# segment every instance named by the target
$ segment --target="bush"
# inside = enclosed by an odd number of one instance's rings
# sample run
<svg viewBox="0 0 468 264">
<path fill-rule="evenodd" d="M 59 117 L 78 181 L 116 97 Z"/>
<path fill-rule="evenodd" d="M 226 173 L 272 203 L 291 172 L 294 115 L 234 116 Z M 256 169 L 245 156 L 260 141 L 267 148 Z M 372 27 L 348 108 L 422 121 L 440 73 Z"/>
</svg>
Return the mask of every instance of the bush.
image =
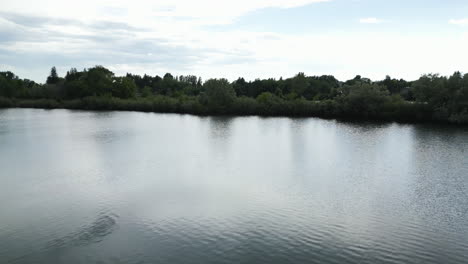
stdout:
<svg viewBox="0 0 468 264">
<path fill-rule="evenodd" d="M 247 115 L 253 115 L 258 113 L 259 104 L 258 103 L 255 99 L 249 97 L 244 96 L 236 98 L 231 107 L 231 110 L 230 114 Z"/>
<path fill-rule="evenodd" d="M 26 108 L 41 108 L 48 109 L 61 108 L 62 106 L 57 100 L 51 99 L 36 99 L 32 100 L 23 100 L 19 101 L 16 105 L 17 107 Z"/>
<path fill-rule="evenodd" d="M 13 107 L 14 105 L 13 101 L 11 99 L 3 97 L 0 97 L 0 108 L 6 108 Z"/>
</svg>

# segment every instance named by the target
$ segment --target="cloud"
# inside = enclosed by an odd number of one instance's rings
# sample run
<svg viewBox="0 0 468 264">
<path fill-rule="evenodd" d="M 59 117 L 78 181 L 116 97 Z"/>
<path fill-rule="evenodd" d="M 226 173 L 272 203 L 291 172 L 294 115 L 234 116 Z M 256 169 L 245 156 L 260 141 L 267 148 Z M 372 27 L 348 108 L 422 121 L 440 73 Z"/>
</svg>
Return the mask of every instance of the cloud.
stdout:
<svg viewBox="0 0 468 264">
<path fill-rule="evenodd" d="M 361 18 L 359 21 L 360 23 L 365 24 L 380 24 L 385 22 L 385 21 L 374 17 L 370 17 L 368 18 Z"/>
<path fill-rule="evenodd" d="M 449 22 L 451 24 L 463 26 L 468 26 L 468 18 L 463 18 L 465 19 L 450 19 Z"/>
<path fill-rule="evenodd" d="M 255 31 L 247 29 L 242 30 L 233 26 L 221 31 L 207 30 L 206 24 L 229 23 L 254 10 L 268 7 L 287 8 L 320 2 L 316 0 L 291 1 L 287 0 L 270 1 L 258 0 L 232 2 L 208 0 L 192 1 L 173 1 L 165 0 L 155 1 L 133 0 L 131 5 L 122 0 L 111 0 L 72 2 L 53 0 L 30 1 L 22 0 L 5 0 L 0 8 L 0 70 L 11 69 L 21 77 L 43 82 L 51 66 L 56 65 L 61 75 L 72 67 L 80 69 L 100 64 L 120 75 L 130 72 L 138 74 L 162 75 L 168 71 L 175 75 L 194 74 L 205 78 L 224 77 L 233 80 L 241 75 L 247 79 L 289 77 L 301 71 L 309 75 L 322 74 L 332 74 L 341 79 L 351 78 L 358 74 L 376 79 L 384 78 L 387 73 L 394 77 L 413 79 L 423 73 L 436 71 L 447 75 L 456 70 L 468 69 L 468 53 L 462 52 L 468 44 L 468 35 L 446 34 L 441 39 L 439 34 L 421 31 L 408 34 L 400 31 L 378 30 L 374 27 L 368 27 L 364 30 L 335 31 L 329 30 L 302 33 Z M 388 22 L 377 18 L 362 18 L 361 23 L 377 23 Z"/>
<path fill-rule="evenodd" d="M 290 8 L 297 7 L 319 2 L 326 2 L 331 0 L 250 0 L 230 1 L 208 0 L 160 0 L 156 1 L 150 0 L 132 0 L 130 4 L 128 0 L 101 0 L 98 5 L 95 1 L 87 0 L 73 2 L 58 0 L 39 0 L 35 1 L 25 0 L 5 0 L 1 2 L 3 11 L 14 12 L 21 9 L 23 13 L 32 14 L 40 14 L 49 17 L 64 17 L 85 20 L 93 19 L 97 17 L 104 19 L 123 19 L 129 23 L 133 24 L 137 23 L 141 25 L 151 23 L 155 20 L 159 20 L 177 18 L 190 18 L 201 24 L 224 24 L 233 22 L 235 19 L 255 10 L 266 8 Z"/>
<path fill-rule="evenodd" d="M 109 67 L 116 65 L 146 65 L 147 71 L 153 72 L 154 70 L 169 71 L 175 69 L 180 71 L 188 69 L 192 65 L 210 55 L 224 54 L 222 50 L 202 47 L 192 47 L 180 43 L 175 39 L 162 35 L 158 36 L 155 32 L 148 29 L 140 29 L 126 24 L 107 21 L 88 23 L 83 23 L 77 20 L 70 19 L 64 20 L 35 16 L 28 17 L 11 13 L 1 13 L 0 22 L 0 60 L 9 68 L 23 69 L 25 64 L 32 68 L 42 68 L 47 69 L 54 64 L 64 71 L 74 66 L 80 68 L 103 64 Z M 39 77 L 34 76 L 36 81 L 42 81 L 43 76 Z M 120 75 L 126 72 L 119 72 Z M 153 56 L 148 56 L 149 52 Z"/>
<path fill-rule="evenodd" d="M 4 0 L 0 8 L 0 58 L 3 64 L 18 69 L 20 75 L 43 82 L 45 75 L 29 75 L 37 70 L 32 68 L 49 68 L 54 65 L 63 70 L 70 67 L 84 68 L 98 64 L 115 69 L 117 74 L 123 74 L 132 69 L 136 73 L 162 74 L 168 72 L 179 74 L 194 72 L 199 65 L 210 65 L 217 68 L 234 64 L 252 63 L 258 59 L 242 42 L 246 41 L 245 37 L 237 38 L 236 33 L 224 32 L 217 35 L 207 31 L 203 26 L 231 23 L 236 19 L 250 12 L 264 8 L 291 8 L 330 0 L 259 0 L 231 1 L 205 0 L 194 1 L 190 0 L 131 0 L 102 0 L 98 2 L 87 0 L 76 2 L 57 0 Z"/>
</svg>

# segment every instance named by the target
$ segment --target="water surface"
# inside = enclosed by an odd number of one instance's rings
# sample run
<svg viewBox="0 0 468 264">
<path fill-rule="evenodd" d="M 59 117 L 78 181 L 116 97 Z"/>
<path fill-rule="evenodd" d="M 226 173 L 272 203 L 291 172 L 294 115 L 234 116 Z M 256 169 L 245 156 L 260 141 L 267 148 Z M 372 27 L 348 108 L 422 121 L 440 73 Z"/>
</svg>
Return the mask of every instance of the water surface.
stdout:
<svg viewBox="0 0 468 264">
<path fill-rule="evenodd" d="M 332 120 L 246 117 L 198 117 L 186 115 L 138 113 L 134 112 L 95 112 L 60 110 L 0 109 L 0 263 L 352 263 L 466 263 L 468 255 L 468 130 L 464 128 L 423 125 L 345 123 Z"/>
</svg>

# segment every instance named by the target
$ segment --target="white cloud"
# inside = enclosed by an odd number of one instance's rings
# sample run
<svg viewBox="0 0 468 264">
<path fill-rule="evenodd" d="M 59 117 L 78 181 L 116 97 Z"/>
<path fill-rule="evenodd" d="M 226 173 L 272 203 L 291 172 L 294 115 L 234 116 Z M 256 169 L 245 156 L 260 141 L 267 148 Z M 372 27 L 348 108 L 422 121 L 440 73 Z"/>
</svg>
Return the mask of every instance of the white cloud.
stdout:
<svg viewBox="0 0 468 264">
<path fill-rule="evenodd" d="M 384 78 L 387 73 L 393 77 L 413 79 L 424 73 L 436 71 L 447 75 L 456 70 L 468 69 L 468 52 L 463 52 L 468 44 L 468 35 L 445 34 L 443 39 L 437 34 L 420 32 L 406 35 L 400 32 L 366 32 L 360 31 L 293 34 L 230 29 L 223 31 L 208 31 L 204 25 L 229 23 L 251 11 L 266 7 L 289 8 L 322 1 L 318 0 L 261 0 L 239 1 L 199 0 L 159 1 L 133 0 L 130 5 L 124 0 L 78 1 L 73 2 L 54 0 L 31 1 L 27 0 L 3 0 L 0 9 L 0 68 L 14 69 L 21 77 L 44 81 L 49 68 L 55 64 L 62 73 L 70 67 L 84 68 L 99 64 L 108 67 L 119 75 L 129 72 L 141 74 L 161 75 L 169 71 L 175 75 L 194 74 L 207 78 L 214 77 L 226 77 L 232 80 L 240 76 L 248 78 L 290 77 L 300 71 L 310 75 L 323 74 L 332 74 L 341 79 L 351 78 L 358 74 L 375 79 Z M 381 23 L 386 21 L 373 17 L 360 19 L 361 23 Z M 21 16 L 15 16 L 8 12 L 21 12 Z M 454 20 L 454 24 L 460 24 L 460 20 Z"/>
<path fill-rule="evenodd" d="M 319 2 L 326 2 L 332 0 L 245 0 L 231 1 L 209 0 L 136 0 L 101 0 L 99 1 L 85 0 L 73 2 L 60 0 L 3 0 L 0 10 L 12 12 L 20 11 L 24 13 L 49 16 L 47 17 L 56 16 L 86 20 L 98 18 L 103 19 L 115 19 L 122 20 L 132 24 L 146 24 L 166 18 L 181 18 L 194 19 L 190 23 L 213 24 L 223 24 L 230 23 L 236 18 L 259 9 L 272 7 L 277 8 L 291 8 Z"/>
<path fill-rule="evenodd" d="M 465 19 L 453 19 L 449 20 L 450 25 L 451 24 L 463 26 L 468 26 L 468 18 L 463 18 Z"/>
<path fill-rule="evenodd" d="M 373 17 L 368 17 L 370 18 L 362 18 L 358 21 L 361 23 L 366 24 L 380 24 L 386 21 Z"/>
</svg>

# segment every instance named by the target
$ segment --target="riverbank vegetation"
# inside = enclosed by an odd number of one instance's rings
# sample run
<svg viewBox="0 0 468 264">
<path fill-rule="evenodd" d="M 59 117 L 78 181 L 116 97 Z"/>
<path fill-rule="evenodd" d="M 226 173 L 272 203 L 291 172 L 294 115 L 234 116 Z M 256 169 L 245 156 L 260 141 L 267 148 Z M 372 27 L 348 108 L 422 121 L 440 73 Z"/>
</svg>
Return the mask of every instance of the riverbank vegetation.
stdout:
<svg viewBox="0 0 468 264">
<path fill-rule="evenodd" d="M 203 82 L 201 78 L 196 76 L 174 76 L 168 73 L 163 76 L 142 76 L 130 74 L 120 77 L 102 66 L 98 66 L 80 71 L 73 68 L 68 71 L 64 77 L 59 77 L 56 68 L 52 68 L 45 84 L 39 84 L 27 79 L 21 79 L 12 72 L 0 72 L 0 107 L 66 108 L 71 109 L 106 110 L 127 110 L 172 113 L 185 113 L 201 115 L 255 115 L 278 116 L 313 116 L 317 117 L 411 122 L 446 122 L 462 124 L 468 124 L 468 74 L 462 75 L 459 71 L 448 77 L 432 74 L 423 75 L 417 81 L 407 81 L 388 77 L 381 81 L 375 81 L 359 76 L 343 82 L 332 76 L 307 76 L 302 73 L 288 79 L 258 79 L 251 82 L 241 78 L 231 82 L 225 79 L 210 79 Z"/>
</svg>

